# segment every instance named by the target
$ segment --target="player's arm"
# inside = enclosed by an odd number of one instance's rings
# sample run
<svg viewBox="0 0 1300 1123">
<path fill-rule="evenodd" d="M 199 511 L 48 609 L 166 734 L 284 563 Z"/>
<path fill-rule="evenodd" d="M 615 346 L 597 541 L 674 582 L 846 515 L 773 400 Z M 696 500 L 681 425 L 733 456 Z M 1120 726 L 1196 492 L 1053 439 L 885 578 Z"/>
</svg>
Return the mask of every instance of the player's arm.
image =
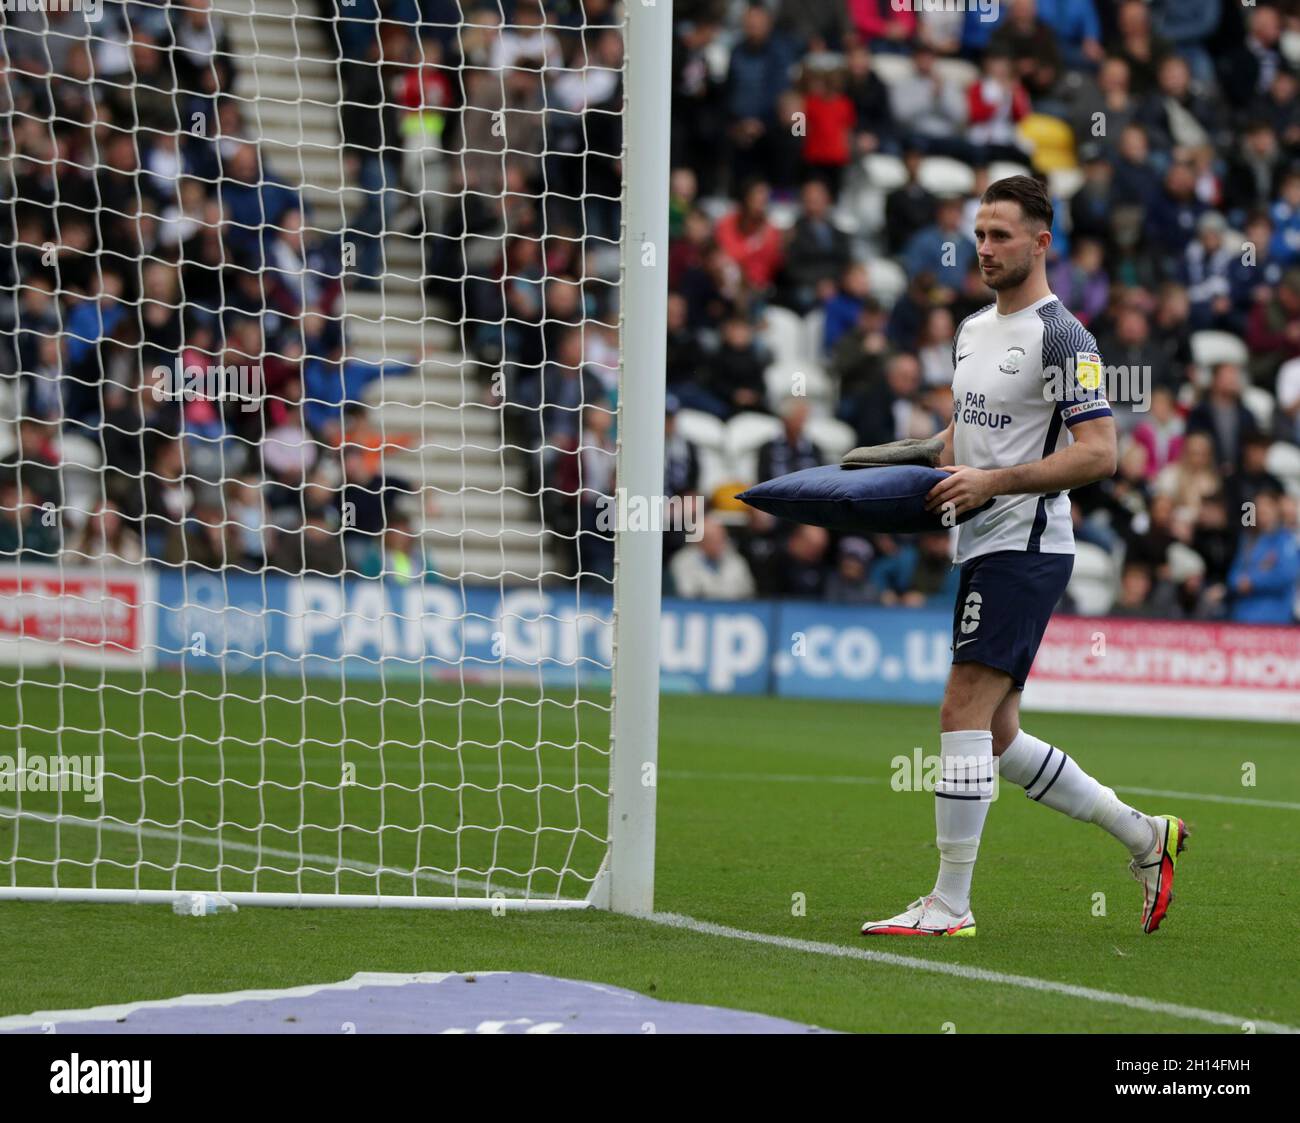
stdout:
<svg viewBox="0 0 1300 1123">
<path fill-rule="evenodd" d="M 927 509 L 933 511 L 951 502 L 957 515 L 981 506 L 990 499 L 1000 495 L 1023 494 L 1042 494 L 1069 490 L 1113 475 L 1117 465 L 1117 438 L 1113 416 L 1107 416 L 1077 422 L 1071 429 L 1073 443 L 1040 460 L 1006 468 L 983 470 L 963 466 L 952 468 L 950 475 L 935 486 L 927 497 Z"/>
<path fill-rule="evenodd" d="M 955 421 L 951 421 L 944 431 L 939 435 L 943 441 L 943 448 L 936 463 L 937 467 L 946 467 L 953 466 L 955 462 L 953 445 Z"/>
</svg>

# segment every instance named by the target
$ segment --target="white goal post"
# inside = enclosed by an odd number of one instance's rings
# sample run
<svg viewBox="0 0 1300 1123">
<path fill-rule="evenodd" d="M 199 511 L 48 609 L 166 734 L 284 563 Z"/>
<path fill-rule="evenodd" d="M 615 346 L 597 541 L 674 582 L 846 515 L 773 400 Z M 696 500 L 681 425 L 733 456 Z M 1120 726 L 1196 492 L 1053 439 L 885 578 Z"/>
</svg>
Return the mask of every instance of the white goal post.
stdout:
<svg viewBox="0 0 1300 1123">
<path fill-rule="evenodd" d="M 191 893 L 217 893 L 239 906 L 527 910 L 602 908 L 641 916 L 654 910 L 662 536 L 620 518 L 610 534 L 591 522 L 615 492 L 657 504 L 663 492 L 672 0 L 570 0 L 556 16 L 542 0 L 462 2 L 460 23 L 401 22 L 415 2 L 358 4 L 384 16 L 353 17 L 353 0 L 50 0 L 7 18 L 0 95 L 13 123 L 0 146 L 0 664 L 0 910 L 10 901 L 171 903 Z"/>
</svg>

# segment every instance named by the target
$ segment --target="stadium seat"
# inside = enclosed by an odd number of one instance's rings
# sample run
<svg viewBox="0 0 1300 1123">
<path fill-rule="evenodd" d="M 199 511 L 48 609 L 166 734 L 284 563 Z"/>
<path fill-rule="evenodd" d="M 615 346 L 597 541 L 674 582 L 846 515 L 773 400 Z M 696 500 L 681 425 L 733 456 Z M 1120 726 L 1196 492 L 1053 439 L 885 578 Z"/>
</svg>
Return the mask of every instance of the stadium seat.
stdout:
<svg viewBox="0 0 1300 1123">
<path fill-rule="evenodd" d="M 767 369 L 764 376 L 768 405 L 776 411 L 783 401 L 791 396 L 794 389 L 801 384 L 795 380 L 801 377 L 802 392 L 798 396 L 807 398 L 814 411 L 819 414 L 830 414 L 834 387 L 829 375 L 821 366 L 806 359 L 783 363 L 774 361 Z"/>
<path fill-rule="evenodd" d="M 1054 198 L 1063 202 L 1072 198 L 1084 185 L 1086 177 L 1081 169 L 1074 167 L 1057 169 L 1048 173 L 1048 182 L 1050 193 Z"/>
<path fill-rule="evenodd" d="M 676 415 L 677 432 L 685 439 L 695 446 L 699 461 L 700 476 L 698 486 L 701 494 L 708 495 L 730 475 L 726 426 L 720 419 L 706 412 L 682 408 Z"/>
<path fill-rule="evenodd" d="M 782 231 L 787 231 L 794 226 L 799 216 L 799 206 L 796 202 L 774 201 L 769 202 L 767 209 L 767 216 L 773 226 Z"/>
<path fill-rule="evenodd" d="M 993 182 L 1016 175 L 1033 175 L 1030 166 L 1010 161 L 994 161 L 989 166 L 989 181 Z"/>
<path fill-rule="evenodd" d="M 864 157 L 861 163 L 866 173 L 868 183 L 872 188 L 884 192 L 890 192 L 905 185 L 907 181 L 907 172 L 903 161 L 898 157 L 882 153 L 874 153 Z"/>
<path fill-rule="evenodd" d="M 870 239 L 885 227 L 886 192 L 871 184 L 864 177 L 854 185 L 846 188 L 841 206 L 837 211 L 837 215 L 844 214 L 850 215 L 856 224 L 853 233 Z"/>
<path fill-rule="evenodd" d="M 1300 447 L 1285 441 L 1278 441 L 1270 446 L 1266 457 L 1265 466 L 1267 470 L 1282 481 L 1289 493 L 1300 498 Z"/>
<path fill-rule="evenodd" d="M 868 264 L 868 269 L 872 294 L 884 308 L 891 308 L 906 289 L 908 283 L 905 271 L 891 259 L 883 256 L 872 258 Z"/>
<path fill-rule="evenodd" d="M 58 454 L 62 469 L 64 492 L 64 515 L 70 528 L 78 528 L 84 525 L 90 513 L 98 507 L 103 493 L 103 452 L 97 443 L 81 435 L 64 432 L 57 437 Z"/>
<path fill-rule="evenodd" d="M 1263 431 L 1267 432 L 1271 431 L 1275 406 L 1274 398 L 1268 391 L 1259 387 L 1247 386 L 1243 388 L 1242 397 L 1243 404 L 1249 409 Z"/>
<path fill-rule="evenodd" d="M 1044 174 L 1064 168 L 1073 168 L 1077 166 L 1074 132 L 1066 121 L 1045 114 L 1031 113 L 1020 122 L 1017 131 L 1019 136 L 1031 153 L 1030 160 L 1035 170 Z"/>
<path fill-rule="evenodd" d="M 726 423 L 727 447 L 732 476 L 747 483 L 757 480 L 757 454 L 762 445 L 782 434 L 783 426 L 779 418 L 772 415 L 746 411 L 735 415 Z"/>
<path fill-rule="evenodd" d="M 1102 615 L 1109 611 L 1114 602 L 1116 594 L 1116 576 L 1114 562 L 1106 550 L 1091 543 L 1077 541 L 1074 567 L 1068 589 L 1078 612 L 1083 615 Z"/>
<path fill-rule="evenodd" d="M 821 359 L 823 350 L 822 346 L 825 329 L 825 312 L 823 308 L 819 307 L 813 309 L 804 316 L 802 324 L 804 343 L 804 354 L 816 361 Z"/>
<path fill-rule="evenodd" d="M 940 156 L 928 156 L 921 161 L 918 171 L 918 179 L 922 186 L 932 194 L 939 197 L 966 196 L 973 192 L 975 184 L 975 172 L 969 165 L 950 157 Z"/>
<path fill-rule="evenodd" d="M 836 462 L 847 452 L 857 444 L 857 436 L 852 427 L 843 422 L 831 417 L 811 417 L 806 428 L 807 435 L 818 447 L 828 462 Z"/>
<path fill-rule="evenodd" d="M 872 55 L 872 68 L 883 83 L 888 86 L 912 76 L 915 72 L 915 67 L 911 58 L 907 56 L 880 52 Z"/>
<path fill-rule="evenodd" d="M 933 68 L 935 75 L 944 80 L 965 88 L 978 79 L 979 75 L 979 69 L 974 63 L 958 58 L 936 58 Z"/>
<path fill-rule="evenodd" d="M 1228 332 L 1209 330 L 1203 330 L 1192 333 L 1190 343 L 1194 363 L 1210 371 L 1218 362 L 1229 362 L 1244 364 L 1248 361 L 1249 351 L 1244 341 L 1236 335 Z"/>
<path fill-rule="evenodd" d="M 797 313 L 780 305 L 769 305 L 765 310 L 761 337 L 776 363 L 795 363 L 810 357 L 805 349 L 806 335 L 804 325 Z"/>
<path fill-rule="evenodd" d="M 1206 571 L 1206 563 L 1204 558 L 1189 546 L 1179 542 L 1174 542 L 1167 548 L 1166 557 L 1170 580 L 1178 584 L 1194 577 L 1203 577 Z"/>
<path fill-rule="evenodd" d="M 696 205 L 710 220 L 711 224 L 715 225 L 722 218 L 734 209 L 736 205 L 734 201 L 724 196 L 709 196 L 698 198 Z"/>
</svg>

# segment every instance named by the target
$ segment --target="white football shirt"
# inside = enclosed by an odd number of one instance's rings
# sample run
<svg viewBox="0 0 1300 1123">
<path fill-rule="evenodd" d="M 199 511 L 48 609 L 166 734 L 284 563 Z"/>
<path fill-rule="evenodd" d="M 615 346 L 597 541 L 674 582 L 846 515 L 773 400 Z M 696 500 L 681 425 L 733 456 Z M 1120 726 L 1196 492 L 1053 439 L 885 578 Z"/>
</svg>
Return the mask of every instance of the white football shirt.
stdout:
<svg viewBox="0 0 1300 1123">
<path fill-rule="evenodd" d="M 1051 295 L 1011 315 L 1000 315 L 993 304 L 963 320 L 954 338 L 954 463 L 984 469 L 1011 467 L 1044 458 L 1072 441 L 1068 431 L 1073 424 L 1112 415 L 1103 387 L 1103 368 L 1094 337 Z M 1068 554 L 1074 553 L 1070 500 L 1064 491 L 1044 495 L 1007 495 L 997 497 L 991 507 L 959 525 L 955 562 L 1003 550 Z"/>
</svg>

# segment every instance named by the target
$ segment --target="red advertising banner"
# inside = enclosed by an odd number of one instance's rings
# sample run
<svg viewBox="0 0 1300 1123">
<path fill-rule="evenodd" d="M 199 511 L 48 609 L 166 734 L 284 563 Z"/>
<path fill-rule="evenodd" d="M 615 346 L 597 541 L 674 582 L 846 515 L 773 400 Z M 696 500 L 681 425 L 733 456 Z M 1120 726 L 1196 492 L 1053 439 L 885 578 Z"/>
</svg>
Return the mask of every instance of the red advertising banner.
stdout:
<svg viewBox="0 0 1300 1123">
<path fill-rule="evenodd" d="M 55 662 L 61 658 L 80 663 L 138 663 L 148 652 L 149 609 L 145 574 L 85 572 L 54 567 L 21 565 L 0 567 L 0 660 L 7 662 Z"/>
<path fill-rule="evenodd" d="M 1300 628 L 1231 624 L 1099 618 L 1057 617 L 1051 620 L 1024 694 L 1026 706 L 1077 711 L 1223 717 L 1230 719 L 1285 720 L 1300 719 Z"/>
</svg>

